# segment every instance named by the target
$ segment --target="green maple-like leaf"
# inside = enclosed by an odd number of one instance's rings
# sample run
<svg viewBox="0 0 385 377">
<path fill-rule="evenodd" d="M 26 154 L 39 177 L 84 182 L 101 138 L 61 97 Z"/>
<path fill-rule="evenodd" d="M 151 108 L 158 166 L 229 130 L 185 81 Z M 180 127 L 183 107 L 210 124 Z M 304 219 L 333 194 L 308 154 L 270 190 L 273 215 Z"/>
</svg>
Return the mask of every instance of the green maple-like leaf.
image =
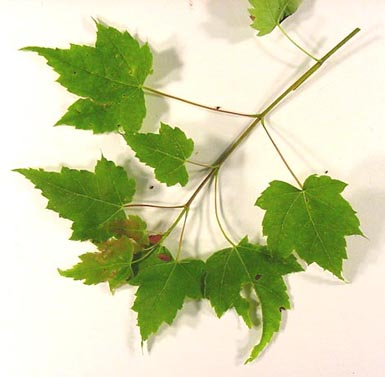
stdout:
<svg viewBox="0 0 385 377">
<path fill-rule="evenodd" d="M 16 171 L 22 174 L 33 183 L 49 201 L 47 208 L 58 212 L 60 216 L 73 221 L 73 233 L 71 239 L 76 240 L 83 240 L 104 241 L 113 235 L 107 226 L 111 221 L 124 220 L 126 217 L 123 206 L 131 201 L 135 191 L 135 181 L 129 178 L 124 169 L 103 158 L 96 164 L 95 173 L 85 170 L 76 170 L 63 167 L 61 172 L 48 172 L 41 169 L 17 169 Z"/>
<path fill-rule="evenodd" d="M 318 176 L 312 175 L 306 179 L 302 190 L 282 181 L 273 181 L 257 200 L 256 205 L 266 210 L 263 222 L 263 232 L 267 237 L 267 244 L 271 251 L 285 258 L 294 251 L 309 264 L 314 262 L 341 278 L 342 264 L 343 260 L 347 258 L 346 253 L 346 243 L 345 236 L 352 235 L 362 235 L 359 225 L 359 221 L 355 212 L 347 201 L 340 194 L 347 185 L 339 180 L 334 180 L 327 176 Z"/>
<path fill-rule="evenodd" d="M 185 166 L 186 160 L 191 156 L 194 146 L 193 140 L 187 138 L 183 131 L 178 128 L 173 128 L 168 125 L 161 123 L 159 134 L 147 133 L 148 134 L 139 133 L 131 134 L 126 136 L 127 142 L 136 153 L 136 157 L 141 161 L 155 169 L 155 176 L 161 182 L 165 183 L 169 186 L 179 183 L 184 187 L 188 181 L 188 174 Z"/>
<path fill-rule="evenodd" d="M 285 19 L 294 13 L 295 13 L 301 2 L 301 0 L 248 0 L 252 6 L 249 10 L 250 14 L 254 19 L 251 25 L 253 28 L 259 31 L 258 35 L 261 36 L 268 34 Z"/>
<path fill-rule="evenodd" d="M 281 310 L 290 308 L 290 304 L 286 286 L 281 275 L 303 270 L 293 256 L 284 259 L 268 254 L 266 247 L 249 243 L 245 237 L 237 246 L 219 251 L 210 256 L 206 263 L 207 274 L 206 279 L 205 292 L 217 314 L 220 318 L 229 308 L 234 308 L 243 318 L 248 328 L 253 325 L 252 319 L 253 315 L 251 302 L 241 295 L 242 290 L 247 287 L 254 289 L 261 307 L 262 315 L 262 335 L 260 341 L 253 349 L 247 362 L 255 359 L 271 340 L 275 332 L 279 330 L 281 319 Z"/>
<path fill-rule="evenodd" d="M 127 32 L 122 32 L 97 22 L 97 39 L 95 47 L 74 45 L 67 49 L 57 49 L 38 47 L 27 47 L 22 50 L 33 51 L 46 58 L 49 65 L 60 75 L 58 81 L 71 92 L 84 98 L 79 99 L 69 108 L 67 113 L 56 123 L 59 125 L 66 124 L 81 129 L 91 130 L 95 133 L 100 133 L 117 131 L 122 128 L 127 133 L 138 131 L 141 127 L 146 112 L 144 96 L 142 85 L 152 69 L 152 55 L 147 43 L 142 46 Z"/>
<path fill-rule="evenodd" d="M 140 267 L 138 274 L 130 280 L 130 284 L 139 286 L 136 294 L 136 298 L 132 309 L 138 313 L 138 324 L 143 342 L 147 340 L 151 334 L 155 333 L 163 323 L 171 324 L 176 316 L 178 310 L 182 308 L 185 298 L 202 299 L 202 283 L 204 271 L 204 261 L 188 259 L 180 261 L 170 260 L 165 260 L 158 256 L 163 255 L 170 256 L 169 251 L 164 248 L 160 248 L 151 263 L 147 263 Z"/>
<path fill-rule="evenodd" d="M 76 280 L 84 280 L 84 284 L 90 285 L 104 282 L 108 282 L 111 291 L 127 283 L 127 280 L 133 275 L 131 265 L 134 249 L 134 245 L 131 239 L 124 236 L 118 239 L 113 239 L 106 241 L 99 245 L 99 252 L 91 253 L 87 253 L 79 256 L 81 262 L 70 269 L 64 271 L 59 269 L 59 273 L 63 276 L 72 278 Z"/>
</svg>

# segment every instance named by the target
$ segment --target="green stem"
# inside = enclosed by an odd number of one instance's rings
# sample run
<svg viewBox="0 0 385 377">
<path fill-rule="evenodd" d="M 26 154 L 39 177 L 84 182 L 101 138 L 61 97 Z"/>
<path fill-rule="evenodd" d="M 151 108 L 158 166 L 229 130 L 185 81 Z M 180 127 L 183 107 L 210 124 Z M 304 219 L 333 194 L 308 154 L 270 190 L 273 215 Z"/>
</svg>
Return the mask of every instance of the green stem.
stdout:
<svg viewBox="0 0 385 377">
<path fill-rule="evenodd" d="M 309 52 L 302 47 L 294 40 L 292 38 L 285 30 L 281 25 L 282 24 L 278 24 L 277 26 L 279 29 L 288 40 L 295 46 L 309 57 L 317 62 L 320 60 L 318 59 Z"/>
<path fill-rule="evenodd" d="M 302 75 L 269 105 L 257 116 L 241 134 L 218 158 L 214 163 L 213 167 L 200 183 L 186 203 L 183 209 L 170 227 L 163 235 L 162 240 L 164 240 L 174 229 L 185 214 L 189 209 L 191 204 L 199 193 L 214 176 L 223 164 L 237 148 L 247 137 L 258 124 L 269 113 L 292 92 L 298 88 L 316 72 L 322 65 L 326 61 L 358 33 L 360 29 L 356 28 L 327 53 Z"/>
<path fill-rule="evenodd" d="M 260 120 L 264 118 L 281 102 L 286 98 L 289 94 L 297 89 L 317 71 L 323 64 L 327 60 L 334 54 L 342 47 L 361 30 L 358 27 L 342 40 L 310 68 L 302 75 L 269 105 L 265 108 L 255 120 L 251 122 L 247 128 L 243 132 L 229 147 L 228 149 L 224 151 L 214 164 L 221 166 L 223 163 L 232 153 L 244 140 L 258 124 Z"/>
<path fill-rule="evenodd" d="M 212 169 L 216 167 L 212 165 L 209 165 L 189 160 L 186 160 L 186 164 L 187 163 L 198 166 L 208 169 Z"/>
<path fill-rule="evenodd" d="M 214 192 L 214 199 L 215 215 L 217 223 L 225 239 L 234 247 L 237 245 L 233 242 L 224 229 L 223 225 L 220 219 L 219 210 L 219 204 L 218 206 L 219 198 L 218 184 L 219 178 L 218 179 L 219 174 L 218 170 L 215 175 Z"/>
<path fill-rule="evenodd" d="M 261 124 L 265 132 L 276 150 L 281 159 L 290 173 L 297 183 L 301 189 L 303 189 L 303 185 L 296 175 L 293 170 L 290 166 L 280 150 L 278 146 L 272 137 L 270 133 L 267 129 L 265 124 L 265 120 L 263 119 L 261 119 Z"/>
<path fill-rule="evenodd" d="M 132 261 L 131 264 L 135 264 L 140 262 L 145 259 L 146 259 L 154 252 L 158 245 L 156 244 L 157 245 L 152 245 L 152 246 L 143 250 L 144 253 L 147 250 L 149 250 L 146 254 L 139 258 Z"/>
<path fill-rule="evenodd" d="M 177 253 L 175 258 L 177 262 L 179 259 L 181 253 L 183 241 L 186 225 L 188 215 L 189 211 L 189 208 L 187 207 L 185 212 L 184 215 L 184 219 L 182 228 L 178 244 L 178 248 Z"/>
<path fill-rule="evenodd" d="M 258 114 L 250 114 L 232 111 L 226 110 L 224 110 L 218 107 L 212 107 L 208 106 L 195 102 L 176 96 L 148 87 L 144 86 L 142 88 L 147 91 L 157 95 L 169 98 L 180 101 L 187 104 L 202 108 L 209 110 L 218 112 L 223 113 L 240 116 L 252 118 L 254 118 L 258 116 Z"/>
<path fill-rule="evenodd" d="M 159 208 L 166 209 L 171 209 L 184 208 L 184 205 L 159 205 L 143 203 L 129 203 L 131 204 L 126 204 L 122 207 L 128 208 L 133 207 L 131 208 L 140 207 Z"/>
</svg>

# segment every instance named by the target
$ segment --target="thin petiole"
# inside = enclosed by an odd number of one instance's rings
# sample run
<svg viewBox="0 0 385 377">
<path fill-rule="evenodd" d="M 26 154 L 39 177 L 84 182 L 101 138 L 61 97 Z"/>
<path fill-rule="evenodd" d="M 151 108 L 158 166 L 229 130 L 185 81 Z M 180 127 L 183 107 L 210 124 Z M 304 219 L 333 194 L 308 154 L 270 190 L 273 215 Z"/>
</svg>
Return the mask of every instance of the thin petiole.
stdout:
<svg viewBox="0 0 385 377">
<path fill-rule="evenodd" d="M 279 23 L 277 26 L 279 29 L 283 34 L 290 42 L 304 53 L 309 57 L 315 61 L 318 62 L 321 60 L 317 58 L 310 53 L 297 43 L 285 30 Z"/>
<path fill-rule="evenodd" d="M 184 205 L 161 205 L 142 203 L 132 203 L 124 205 L 125 208 L 146 207 L 152 208 L 171 209 L 184 208 Z"/>
<path fill-rule="evenodd" d="M 142 251 L 149 251 L 146 254 L 139 258 L 132 261 L 131 264 L 135 264 L 138 263 L 147 258 L 153 253 L 158 245 L 158 244 L 154 245 L 153 245 L 148 248 L 147 248 Z"/>
<path fill-rule="evenodd" d="M 267 129 L 264 118 L 262 118 L 261 121 L 262 128 L 263 128 L 266 134 L 270 140 L 286 167 L 297 183 L 302 190 L 303 188 L 303 186 L 301 182 L 295 174 L 293 170 L 290 166 L 280 150 L 278 146 L 272 137 L 270 133 Z"/>
<path fill-rule="evenodd" d="M 189 208 L 187 208 L 184 214 L 184 219 L 181 232 L 180 235 L 176 257 L 176 261 L 178 261 L 181 253 L 183 241 L 186 226 L 189 210 Z"/>
<path fill-rule="evenodd" d="M 215 215 L 217 223 L 225 239 L 234 247 L 236 247 L 236 245 L 230 238 L 224 229 L 224 228 L 220 219 L 219 210 L 219 187 L 218 189 L 219 184 L 219 180 L 218 175 L 219 175 L 219 171 L 217 171 L 214 180 L 215 180 L 214 185 L 214 199 Z"/>
<path fill-rule="evenodd" d="M 303 74 L 292 84 L 285 90 L 259 114 L 254 116 L 256 117 L 241 134 L 219 157 L 214 163 L 212 168 L 197 187 L 184 206 L 181 206 L 182 210 L 167 231 L 163 234 L 161 242 L 165 240 L 177 225 L 189 209 L 191 204 L 204 187 L 215 177 L 219 169 L 234 151 L 246 138 L 265 116 L 269 113 L 282 101 L 291 93 L 302 85 L 316 72 L 320 69 L 324 62 L 325 62 L 340 49 L 358 33 L 360 29 L 356 28 L 336 45 L 327 53 Z M 301 182 L 295 177 L 294 173 L 291 173 L 301 188 L 302 186 Z M 232 245 L 233 243 L 230 238 L 226 238 Z M 216 211 L 219 220 L 218 205 Z M 181 248 L 178 252 L 178 258 L 180 253 Z"/>
<path fill-rule="evenodd" d="M 211 165 L 200 163 L 194 161 L 188 160 L 186 160 L 186 164 L 187 163 L 198 166 L 208 169 L 213 169 L 217 167 L 218 166 Z"/>
<path fill-rule="evenodd" d="M 148 87 L 144 86 L 142 88 L 147 91 L 157 95 L 169 98 L 176 100 L 198 107 L 217 112 L 234 115 L 252 118 L 254 118 L 258 117 L 258 114 L 250 114 L 232 111 L 222 109 L 219 107 L 213 107 L 205 105 L 195 102 L 176 96 Z"/>
</svg>

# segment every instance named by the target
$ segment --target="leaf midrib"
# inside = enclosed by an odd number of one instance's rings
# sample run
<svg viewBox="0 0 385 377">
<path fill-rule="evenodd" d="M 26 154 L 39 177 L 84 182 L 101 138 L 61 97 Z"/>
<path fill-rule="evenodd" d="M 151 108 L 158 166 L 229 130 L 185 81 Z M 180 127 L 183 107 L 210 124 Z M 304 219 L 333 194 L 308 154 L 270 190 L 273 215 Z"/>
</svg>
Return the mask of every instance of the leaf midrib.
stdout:
<svg viewBox="0 0 385 377">
<path fill-rule="evenodd" d="M 52 183 L 48 181 L 45 183 L 49 186 L 51 186 L 60 191 L 62 191 L 72 195 L 76 197 L 79 197 L 101 203 L 105 205 L 109 205 L 120 209 L 123 209 L 123 203 L 119 204 L 112 202 L 89 196 L 85 194 L 79 193 L 74 191 L 70 191 L 70 190 Z M 47 198 L 51 201 L 53 199 Z"/>
</svg>

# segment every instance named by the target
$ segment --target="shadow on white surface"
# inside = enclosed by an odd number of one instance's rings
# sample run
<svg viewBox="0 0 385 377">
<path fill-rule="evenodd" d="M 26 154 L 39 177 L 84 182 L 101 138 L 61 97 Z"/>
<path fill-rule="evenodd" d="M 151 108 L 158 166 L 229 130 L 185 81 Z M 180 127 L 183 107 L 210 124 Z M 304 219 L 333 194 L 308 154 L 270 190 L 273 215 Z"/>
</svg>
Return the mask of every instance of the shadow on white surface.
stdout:
<svg viewBox="0 0 385 377">
<path fill-rule="evenodd" d="M 355 170 L 351 173 L 352 179 L 366 182 L 365 188 L 360 191 L 356 190 L 353 201 L 357 204 L 354 209 L 356 210 L 361 223 L 361 229 L 367 238 L 359 237 L 352 237 L 349 239 L 348 258 L 344 265 L 344 275 L 348 281 L 354 281 L 359 275 L 364 273 L 370 265 L 376 264 L 383 252 L 383 243 L 385 231 L 385 218 L 384 214 L 385 204 L 385 192 L 383 187 L 378 186 L 377 177 L 373 181 L 376 186 L 371 187 L 370 182 L 373 178 L 367 175 L 377 172 L 382 175 L 385 169 L 385 161 L 381 159 L 370 159 L 355 167 Z M 371 173 L 367 173 L 370 165 Z"/>
<path fill-rule="evenodd" d="M 203 303 L 199 302 L 201 301 L 186 300 L 183 306 L 182 310 L 178 311 L 175 319 L 171 326 L 167 324 L 162 324 L 156 334 L 150 337 L 146 344 L 146 348 L 150 354 L 153 348 L 159 344 L 157 340 L 161 338 L 172 337 L 177 337 L 178 332 L 184 327 L 188 327 L 194 329 L 197 327 L 197 318 Z"/>
<path fill-rule="evenodd" d="M 253 33 L 248 24 L 251 23 L 247 9 L 248 9 L 248 1 L 244 0 L 241 1 L 242 5 L 241 7 L 238 0 L 227 0 L 225 6 L 222 0 L 211 0 L 207 2 L 207 12 L 209 15 L 208 19 L 203 24 L 203 29 L 208 33 L 210 37 L 225 39 L 231 43 L 238 43 L 253 37 Z"/>
</svg>

